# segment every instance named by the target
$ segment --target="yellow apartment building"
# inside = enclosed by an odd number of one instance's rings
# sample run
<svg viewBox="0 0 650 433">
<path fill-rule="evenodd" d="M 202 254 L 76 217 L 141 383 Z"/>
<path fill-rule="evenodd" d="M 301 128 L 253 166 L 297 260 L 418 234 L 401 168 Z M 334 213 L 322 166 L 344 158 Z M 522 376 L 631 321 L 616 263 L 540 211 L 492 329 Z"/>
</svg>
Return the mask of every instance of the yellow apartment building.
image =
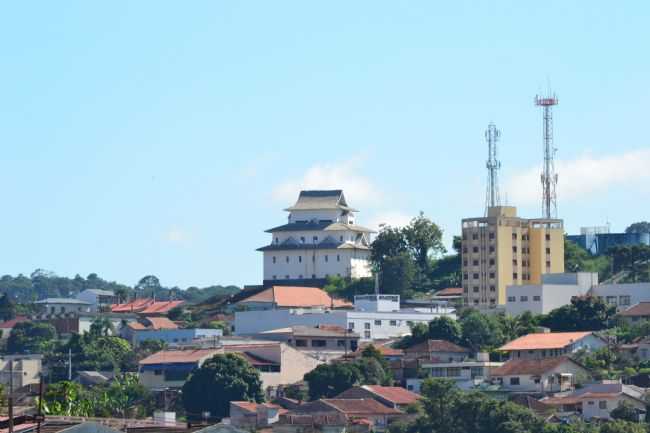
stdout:
<svg viewBox="0 0 650 433">
<path fill-rule="evenodd" d="M 528 219 L 517 217 L 516 207 L 508 206 L 488 207 L 488 217 L 462 219 L 462 276 L 463 296 L 465 305 L 481 308 L 495 308 L 498 304 L 506 304 L 506 285 L 540 284 L 542 273 L 564 273 L 564 238 L 563 221 L 559 219 Z"/>
</svg>

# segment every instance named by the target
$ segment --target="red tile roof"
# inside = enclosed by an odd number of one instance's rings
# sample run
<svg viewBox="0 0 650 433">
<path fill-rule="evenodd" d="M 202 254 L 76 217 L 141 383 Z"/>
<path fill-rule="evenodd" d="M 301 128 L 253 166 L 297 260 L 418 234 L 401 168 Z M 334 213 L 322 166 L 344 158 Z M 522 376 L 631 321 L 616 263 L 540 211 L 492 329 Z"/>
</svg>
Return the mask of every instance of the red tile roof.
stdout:
<svg viewBox="0 0 650 433">
<path fill-rule="evenodd" d="M 352 307 L 352 304 L 346 301 L 332 298 L 323 290 L 313 287 L 281 286 L 274 286 L 240 301 L 240 303 L 247 303 L 251 302 L 262 303 L 274 303 L 279 307 L 289 308 L 292 307 L 323 307 L 328 308 L 333 306 L 335 308 Z"/>
<path fill-rule="evenodd" d="M 0 323 L 0 329 L 12 329 L 15 325 L 19 323 L 28 321 L 29 320 L 27 317 L 23 316 L 17 316 L 13 319 L 11 319 Z"/>
<path fill-rule="evenodd" d="M 182 300 L 170 301 L 155 301 L 151 298 L 139 298 L 141 299 L 136 299 L 128 303 L 111 305 L 111 311 L 115 313 L 124 313 L 131 312 L 145 314 L 166 314 L 172 309 L 184 303 Z"/>
<path fill-rule="evenodd" d="M 146 319 L 150 324 L 150 329 L 158 330 L 165 329 L 178 329 L 178 325 L 166 317 L 150 317 Z"/>
<path fill-rule="evenodd" d="M 422 352 L 441 352 L 464 353 L 469 353 L 470 350 L 457 345 L 451 342 L 444 340 L 427 340 L 427 341 L 417 344 L 409 348 L 405 349 L 405 353 Z"/>
<path fill-rule="evenodd" d="M 147 306 L 144 310 L 140 311 L 141 314 L 165 314 L 174 308 L 178 307 L 185 302 L 181 300 L 177 300 L 175 301 L 157 301 Z"/>
<path fill-rule="evenodd" d="M 138 363 L 141 365 L 160 364 L 183 363 L 195 363 L 200 361 L 205 358 L 208 358 L 220 352 L 218 349 L 196 349 L 192 350 L 164 350 L 153 354 L 145 358 Z"/>
<path fill-rule="evenodd" d="M 529 375 L 540 375 L 556 368 L 565 363 L 571 363 L 578 365 L 577 363 L 568 357 L 559 357 L 539 359 L 519 359 L 509 360 L 501 366 L 493 370 L 491 374 L 493 376 Z"/>
<path fill-rule="evenodd" d="M 624 311 L 620 313 L 623 316 L 630 316 L 634 317 L 639 316 L 650 316 L 650 302 L 641 302 L 637 304 L 630 307 Z"/>
<path fill-rule="evenodd" d="M 439 291 L 435 293 L 435 296 L 462 296 L 463 294 L 463 288 L 461 287 L 459 288 L 454 287 L 450 288 L 446 288 Z"/>
<path fill-rule="evenodd" d="M 533 333 L 518 338 L 497 349 L 503 351 L 526 350 L 553 349 L 558 349 L 563 348 L 589 335 L 594 334 L 591 332 L 559 332 L 555 333 Z"/>
<path fill-rule="evenodd" d="M 347 416 L 368 415 L 399 415 L 403 413 L 396 409 L 390 408 L 373 399 L 369 398 L 370 399 L 322 399 L 321 401 L 330 406 L 342 412 Z"/>
<path fill-rule="evenodd" d="M 387 345 L 375 345 L 371 343 L 362 343 L 354 354 L 360 356 L 364 349 L 372 344 L 384 357 L 395 357 L 404 355 L 404 351 L 401 349 L 396 349 L 391 347 Z"/>
<path fill-rule="evenodd" d="M 250 413 L 256 413 L 258 407 L 262 406 L 270 408 L 278 409 L 279 414 L 287 413 L 288 411 L 280 406 L 275 404 L 269 403 L 259 403 L 244 401 L 231 401 L 230 403 Z"/>
<path fill-rule="evenodd" d="M 420 396 L 402 387 L 397 387 L 373 385 L 365 385 L 363 388 L 397 405 L 406 405 L 414 403 L 420 398 Z"/>
</svg>

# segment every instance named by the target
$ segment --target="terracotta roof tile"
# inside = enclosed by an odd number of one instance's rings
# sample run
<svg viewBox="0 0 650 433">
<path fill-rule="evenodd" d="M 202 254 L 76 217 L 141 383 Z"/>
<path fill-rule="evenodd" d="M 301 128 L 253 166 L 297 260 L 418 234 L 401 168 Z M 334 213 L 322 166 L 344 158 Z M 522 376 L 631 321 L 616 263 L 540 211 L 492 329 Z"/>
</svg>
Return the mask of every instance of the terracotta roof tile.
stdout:
<svg viewBox="0 0 650 433">
<path fill-rule="evenodd" d="M 28 321 L 29 320 L 27 317 L 23 316 L 17 316 L 13 319 L 11 319 L 0 323 L 0 329 L 12 329 L 15 325 L 19 323 Z"/>
<path fill-rule="evenodd" d="M 372 345 L 385 357 L 396 357 L 404 355 L 404 350 L 400 349 L 393 348 L 387 345 L 378 345 L 370 343 L 362 343 L 359 347 L 355 353 L 355 355 L 360 356 L 364 349 L 371 345 Z"/>
<path fill-rule="evenodd" d="M 260 303 L 274 303 L 279 307 L 289 308 L 290 307 L 323 307 L 328 308 L 333 305 L 336 308 L 350 307 L 353 305 L 346 301 L 337 299 L 333 299 L 324 291 L 318 288 L 312 287 L 284 286 L 274 286 L 242 300 L 241 303 L 257 302 Z"/>
<path fill-rule="evenodd" d="M 623 316 L 650 316 L 650 302 L 641 302 L 637 304 L 630 307 L 624 311 L 620 313 Z"/>
<path fill-rule="evenodd" d="M 421 396 L 401 387 L 397 387 L 373 385 L 365 385 L 364 388 L 377 395 L 397 405 L 405 405 L 415 403 Z"/>
<path fill-rule="evenodd" d="M 138 363 L 141 365 L 160 364 L 183 363 L 195 363 L 219 353 L 219 349 L 196 349 L 194 350 L 164 350 L 153 354 L 145 358 Z"/>
<path fill-rule="evenodd" d="M 390 408 L 371 398 L 367 399 L 322 399 L 323 402 L 339 410 L 348 416 L 361 415 L 398 415 L 403 413 L 396 409 Z"/>
<path fill-rule="evenodd" d="M 446 288 L 439 291 L 435 293 L 435 296 L 462 296 L 463 294 L 463 289 L 462 287 L 460 288 L 453 287 L 449 288 Z"/>
<path fill-rule="evenodd" d="M 493 370 L 491 374 L 493 376 L 528 375 L 540 375 L 549 371 L 567 362 L 577 364 L 576 362 L 567 357 L 554 357 L 556 358 L 533 359 L 520 359 L 510 360 L 506 362 L 501 366 Z"/>
<path fill-rule="evenodd" d="M 165 314 L 174 308 L 178 307 L 185 302 L 181 300 L 176 300 L 174 301 L 158 301 L 154 302 L 141 311 L 139 312 L 142 314 Z"/>
<path fill-rule="evenodd" d="M 428 340 L 418 344 L 404 350 L 406 353 L 421 352 L 442 352 L 465 353 L 469 353 L 470 350 L 457 345 L 451 342 L 444 340 Z"/>
<path fill-rule="evenodd" d="M 177 329 L 179 328 L 177 324 L 166 317 L 150 317 L 145 319 L 151 324 L 149 328 L 154 330 L 173 329 Z"/>
<path fill-rule="evenodd" d="M 559 332 L 555 333 L 532 333 L 518 338 L 497 349 L 502 351 L 525 350 L 554 349 L 558 349 L 563 348 L 589 335 L 593 334 L 593 332 Z"/>
</svg>

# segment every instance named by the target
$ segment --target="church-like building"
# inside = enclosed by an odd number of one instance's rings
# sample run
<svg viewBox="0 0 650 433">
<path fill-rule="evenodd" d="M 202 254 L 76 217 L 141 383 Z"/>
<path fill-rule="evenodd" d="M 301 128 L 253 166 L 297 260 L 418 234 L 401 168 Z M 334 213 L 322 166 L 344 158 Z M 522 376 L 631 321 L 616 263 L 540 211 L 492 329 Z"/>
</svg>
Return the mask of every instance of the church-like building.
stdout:
<svg viewBox="0 0 650 433">
<path fill-rule="evenodd" d="M 356 225 L 355 210 L 348 205 L 342 190 L 312 190 L 300 192 L 297 202 L 285 210 L 289 212 L 288 223 L 265 231 L 272 234 L 271 244 L 258 249 L 264 253 L 264 285 L 298 285 L 323 287 L 328 276 L 336 276 L 358 278 L 371 276 L 370 253 L 370 246 L 372 230 Z"/>
</svg>

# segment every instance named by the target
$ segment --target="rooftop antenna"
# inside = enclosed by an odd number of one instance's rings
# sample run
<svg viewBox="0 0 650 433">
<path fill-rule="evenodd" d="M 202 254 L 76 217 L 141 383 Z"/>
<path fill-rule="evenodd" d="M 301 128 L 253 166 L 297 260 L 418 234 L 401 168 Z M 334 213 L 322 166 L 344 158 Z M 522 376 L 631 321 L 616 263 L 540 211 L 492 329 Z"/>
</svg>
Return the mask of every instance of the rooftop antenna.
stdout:
<svg viewBox="0 0 650 433">
<path fill-rule="evenodd" d="M 553 128 L 552 107 L 558 104 L 558 100 L 554 93 L 551 97 L 550 89 L 545 97 L 537 95 L 535 98 L 535 105 L 542 107 L 543 113 L 543 130 L 544 152 L 544 162 L 541 180 L 543 193 L 542 198 L 542 216 L 548 219 L 557 217 L 557 202 L 556 189 L 558 177 L 555 172 L 554 161 L 555 152 L 557 151 L 553 144 Z"/>
<path fill-rule="evenodd" d="M 501 133 L 496 127 L 494 123 L 490 123 L 485 133 L 485 138 L 488 144 L 488 159 L 486 163 L 486 166 L 488 170 L 488 181 L 486 195 L 486 216 L 488 208 L 501 205 L 498 181 L 498 170 L 500 169 L 501 165 L 497 158 L 497 141 L 499 140 Z"/>
</svg>

